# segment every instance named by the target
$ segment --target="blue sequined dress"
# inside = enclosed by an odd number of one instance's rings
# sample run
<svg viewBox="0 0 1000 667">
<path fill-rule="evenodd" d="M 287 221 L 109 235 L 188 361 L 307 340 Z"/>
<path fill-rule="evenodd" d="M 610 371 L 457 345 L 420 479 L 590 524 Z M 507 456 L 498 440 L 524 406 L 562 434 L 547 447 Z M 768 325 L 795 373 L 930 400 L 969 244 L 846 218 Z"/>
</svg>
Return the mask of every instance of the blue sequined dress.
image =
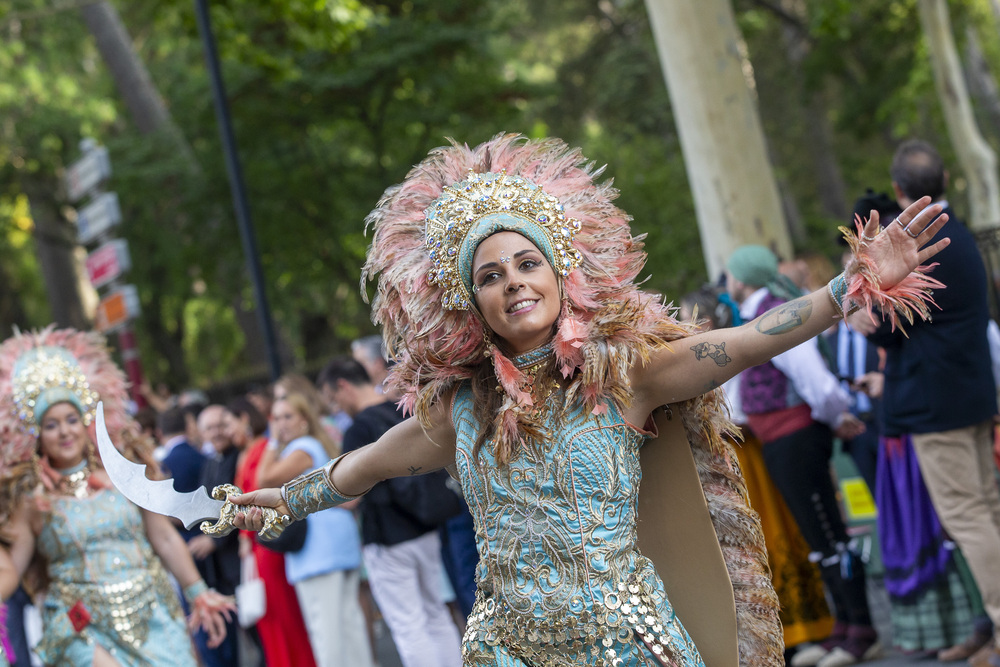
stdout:
<svg viewBox="0 0 1000 667">
<path fill-rule="evenodd" d="M 654 666 L 705 667 L 699 652 L 676 616 L 652 563 L 638 552 L 636 522 L 640 478 L 639 449 L 652 434 L 630 426 L 612 405 L 600 416 L 585 414 L 578 405 L 560 409 L 562 394 L 556 393 L 546 401 L 549 436 L 544 443 L 527 444 L 507 466 L 499 467 L 486 444 L 475 462 L 472 451 L 480 425 L 474 414 L 472 392 L 466 384 L 457 392 L 452 413 L 457 435 L 457 465 L 465 496 L 474 518 L 480 559 L 477 596 L 462 645 L 465 664 L 472 667 Z"/>
<path fill-rule="evenodd" d="M 60 497 L 54 499 L 51 513 L 36 542 L 36 548 L 48 561 L 49 585 L 42 610 L 43 637 L 36 651 L 46 665 L 88 666 L 93 664 L 95 645 L 103 646 L 123 667 L 196 667 L 177 596 L 146 537 L 140 510 L 111 488 L 83 499 Z"/>
</svg>

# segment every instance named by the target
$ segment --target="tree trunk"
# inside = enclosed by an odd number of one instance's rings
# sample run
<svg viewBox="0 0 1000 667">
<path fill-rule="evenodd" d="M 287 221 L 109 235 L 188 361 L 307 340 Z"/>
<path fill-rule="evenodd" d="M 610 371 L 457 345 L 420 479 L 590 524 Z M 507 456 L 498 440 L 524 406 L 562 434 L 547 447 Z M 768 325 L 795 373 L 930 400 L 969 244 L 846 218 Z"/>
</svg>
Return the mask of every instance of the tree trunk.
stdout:
<svg viewBox="0 0 1000 667">
<path fill-rule="evenodd" d="M 145 65 L 133 47 L 132 41 L 114 6 L 105 0 L 82 5 L 80 12 L 83 20 L 94 39 L 103 61 L 108 69 L 138 131 L 144 135 L 163 134 L 169 144 L 181 156 L 186 167 L 191 173 L 198 173 L 200 169 L 194 154 L 183 133 L 174 121 L 161 95 L 153 82 Z M 172 333 L 167 329 L 156 304 L 145 304 L 141 328 L 152 340 L 159 354 L 169 360 L 173 382 L 186 382 L 188 378 L 182 346 L 182 326 Z"/>
<path fill-rule="evenodd" d="M 195 157 L 183 134 L 174 122 L 162 98 L 154 84 L 144 64 L 134 50 L 129 36 L 115 8 L 107 0 L 83 5 L 80 10 L 83 19 L 94 38 L 98 49 L 140 133 L 166 132 L 192 169 L 198 169 Z"/>
<path fill-rule="evenodd" d="M 83 330 L 89 329 L 91 325 L 84 303 L 83 293 L 85 289 L 94 294 L 81 267 L 74 226 L 60 216 L 53 199 L 53 194 L 56 190 L 56 183 L 34 183 L 22 183 L 23 190 L 28 198 L 34 229 L 33 236 L 40 270 L 45 284 L 53 322 L 61 327 L 71 327 Z"/>
<path fill-rule="evenodd" d="M 678 2 L 671 0 L 645 0 L 670 96 L 692 189 L 705 259 L 710 277 L 720 275 L 732 250 L 749 243 L 766 245 L 782 257 L 791 257 L 792 249 L 772 168 L 768 160 L 756 101 L 749 88 L 744 72 L 745 58 L 729 0 L 700 0 L 696 2 Z"/>
<path fill-rule="evenodd" d="M 13 326 L 27 321 L 27 314 L 24 307 L 24 301 L 21 294 L 14 290 L 9 289 L 12 283 L 9 266 L 0 264 L 0 283 L 6 288 L 0 288 L 0 335 L 5 335 L 12 330 Z"/>
<path fill-rule="evenodd" d="M 966 30 L 966 71 L 970 90 L 974 97 L 980 102 L 980 106 L 985 112 L 989 124 L 994 134 L 1000 137 L 1000 93 L 995 79 L 983 52 L 974 26 L 970 25 Z"/>
<path fill-rule="evenodd" d="M 969 185 L 969 225 L 975 229 L 984 229 L 1000 225 L 1000 185 L 998 181 L 996 155 L 983 138 L 976 123 L 952 33 L 946 0 L 918 0 L 920 20 L 928 45 L 937 89 L 951 140 Z"/>
</svg>

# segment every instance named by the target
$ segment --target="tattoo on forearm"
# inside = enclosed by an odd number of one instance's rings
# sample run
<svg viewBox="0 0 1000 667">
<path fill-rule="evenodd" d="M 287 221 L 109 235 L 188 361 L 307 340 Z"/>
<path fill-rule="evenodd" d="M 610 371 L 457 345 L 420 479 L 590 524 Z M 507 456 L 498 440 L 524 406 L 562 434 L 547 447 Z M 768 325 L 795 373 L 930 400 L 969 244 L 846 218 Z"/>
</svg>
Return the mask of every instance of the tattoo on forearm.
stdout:
<svg viewBox="0 0 1000 667">
<path fill-rule="evenodd" d="M 422 466 L 409 466 L 408 469 L 411 476 L 415 475 L 420 474 L 423 468 Z"/>
<path fill-rule="evenodd" d="M 766 335 L 778 335 L 787 333 L 801 326 L 809 319 L 812 309 L 812 301 L 807 298 L 800 298 L 777 307 L 764 314 L 756 324 L 756 330 Z"/>
<path fill-rule="evenodd" d="M 717 380 L 712 380 L 706 384 L 704 388 L 704 392 L 712 391 L 720 386 Z"/>
<path fill-rule="evenodd" d="M 700 361 L 706 358 L 711 358 L 720 367 L 726 366 L 732 359 L 726 354 L 725 347 L 726 343 L 722 342 L 715 344 L 707 342 L 703 342 L 690 348 L 696 354 L 696 359 Z"/>
</svg>

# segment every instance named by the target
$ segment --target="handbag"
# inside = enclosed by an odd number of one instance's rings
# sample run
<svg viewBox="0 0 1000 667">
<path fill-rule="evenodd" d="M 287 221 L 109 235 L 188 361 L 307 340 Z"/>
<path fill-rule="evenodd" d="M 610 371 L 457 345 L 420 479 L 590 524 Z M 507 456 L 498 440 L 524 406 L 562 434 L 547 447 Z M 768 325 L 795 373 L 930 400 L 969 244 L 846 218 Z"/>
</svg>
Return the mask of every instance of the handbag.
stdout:
<svg viewBox="0 0 1000 667">
<path fill-rule="evenodd" d="M 278 537 L 270 540 L 259 539 L 258 542 L 267 549 L 280 553 L 289 553 L 296 552 L 302 549 L 305 543 L 308 529 L 308 519 L 302 519 L 304 520 L 294 521 L 284 529 Z"/>
<path fill-rule="evenodd" d="M 235 587 L 235 596 L 237 607 L 237 615 L 239 624 L 243 629 L 253 626 L 262 618 L 266 611 L 266 595 L 263 580 L 259 578 L 255 557 L 251 554 L 241 559 L 241 583 Z"/>
</svg>

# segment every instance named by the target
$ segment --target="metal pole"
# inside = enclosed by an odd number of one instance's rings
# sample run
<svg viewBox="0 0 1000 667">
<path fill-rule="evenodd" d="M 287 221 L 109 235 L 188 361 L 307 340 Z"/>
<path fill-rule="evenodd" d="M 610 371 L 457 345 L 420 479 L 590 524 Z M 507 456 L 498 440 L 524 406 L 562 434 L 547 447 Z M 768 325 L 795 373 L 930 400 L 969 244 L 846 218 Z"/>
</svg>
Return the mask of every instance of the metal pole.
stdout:
<svg viewBox="0 0 1000 667">
<path fill-rule="evenodd" d="M 130 394 L 139 409 L 147 406 L 147 402 L 140 390 L 143 380 L 143 373 L 141 361 L 133 329 L 130 324 L 126 324 L 118 331 L 118 339 L 126 374 L 130 383 Z"/>
<path fill-rule="evenodd" d="M 257 303 L 258 320 L 266 347 L 271 379 L 276 380 L 280 375 L 281 369 L 273 323 L 267 299 L 250 212 L 245 192 L 240 164 L 235 140 L 231 125 L 227 101 L 206 0 L 195 0 L 196 15 L 202 40 L 213 93 L 214 106 L 223 146 L 234 206 L 247 265 L 251 278 Z"/>
</svg>

